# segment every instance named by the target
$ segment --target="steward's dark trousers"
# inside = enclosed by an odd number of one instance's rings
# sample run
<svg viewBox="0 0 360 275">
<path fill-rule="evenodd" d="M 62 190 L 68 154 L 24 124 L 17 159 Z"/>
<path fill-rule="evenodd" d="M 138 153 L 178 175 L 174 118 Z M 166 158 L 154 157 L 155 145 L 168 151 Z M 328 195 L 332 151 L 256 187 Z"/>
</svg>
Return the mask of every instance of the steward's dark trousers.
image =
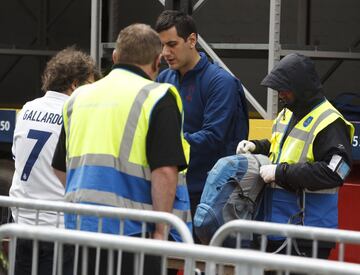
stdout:
<svg viewBox="0 0 360 275">
<path fill-rule="evenodd" d="M 291 256 L 292 255 L 307 257 L 312 257 L 312 247 L 308 241 L 304 246 L 302 240 L 301 240 L 297 242 L 299 251 L 302 255 L 298 255 L 298 253 L 295 249 L 293 243 L 292 248 Z M 320 259 L 328 259 L 331 250 L 334 245 L 332 243 L 326 242 L 322 242 L 326 244 L 326 247 L 319 245 L 317 253 L 317 258 Z M 281 245 L 284 241 L 268 241 L 267 252 L 273 252 L 277 250 Z M 286 254 L 286 247 L 285 247 L 280 251 L 279 250 L 278 254 Z"/>
<path fill-rule="evenodd" d="M 108 269 L 109 267 L 108 263 L 109 258 L 108 255 L 108 250 L 104 249 L 100 249 L 100 256 L 99 275 L 117 274 L 118 251 L 113 251 L 112 255 L 113 269 L 109 274 Z M 161 256 L 145 255 L 144 260 L 143 275 L 156 275 L 161 274 Z M 135 257 L 134 253 L 126 252 L 122 252 L 121 263 L 121 275 L 131 275 L 135 274 L 134 265 Z M 97 248 L 88 248 L 87 275 L 91 275 L 95 274 L 96 268 L 96 260 Z M 79 255 L 78 270 L 77 274 L 82 274 L 82 266 L 81 266 L 83 254 L 83 249 L 79 249 Z M 140 238 L 142 234 L 138 234 L 131 236 L 136 238 Z M 148 232 L 145 237 L 149 238 Z"/>
<path fill-rule="evenodd" d="M 307 257 L 311 258 L 312 256 L 312 247 L 307 243 L 306 245 L 302 245 L 302 241 L 298 241 L 298 249 L 301 254 L 302 255 L 298 255 L 298 252 L 294 249 L 294 245 L 292 245 L 292 248 L 291 255 Z M 318 259 L 328 259 L 332 248 L 332 243 L 327 242 L 323 242 L 325 243 L 325 247 L 320 246 L 318 247 L 317 256 Z M 267 248 L 267 252 L 273 252 L 277 250 L 281 245 L 284 241 L 269 241 L 268 244 Z M 268 271 L 264 273 L 267 275 L 275 275 L 278 273 L 275 271 Z M 278 254 L 286 254 L 286 247 L 285 247 L 280 251 L 279 250 Z M 291 272 L 290 275 L 305 275 L 302 273 L 297 273 Z"/>
<path fill-rule="evenodd" d="M 31 275 L 32 266 L 33 240 L 17 239 L 16 257 L 15 268 L 15 275 Z M 38 275 L 47 275 L 52 274 L 53 264 L 54 244 L 49 242 L 39 242 L 38 259 Z M 63 246 L 63 275 L 73 274 L 73 249 L 68 246 Z"/>
</svg>

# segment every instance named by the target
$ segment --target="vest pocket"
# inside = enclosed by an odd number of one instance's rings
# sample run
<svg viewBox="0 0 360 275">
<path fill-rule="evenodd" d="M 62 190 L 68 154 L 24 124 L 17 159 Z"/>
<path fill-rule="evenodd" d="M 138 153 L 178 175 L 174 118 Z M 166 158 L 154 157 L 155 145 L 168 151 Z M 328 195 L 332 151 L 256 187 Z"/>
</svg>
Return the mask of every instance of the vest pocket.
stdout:
<svg viewBox="0 0 360 275">
<path fill-rule="evenodd" d="M 181 202 L 185 202 L 190 203 L 189 193 L 187 188 L 186 185 L 180 185 L 182 186 L 177 186 L 176 190 L 175 199 Z"/>
<path fill-rule="evenodd" d="M 305 216 L 305 225 L 321 227 L 332 228 L 337 228 L 338 222 L 338 194 L 310 193 L 306 193 Z"/>
<path fill-rule="evenodd" d="M 300 210 L 300 209 L 297 202 L 298 201 L 297 196 L 297 195 L 287 191 L 280 189 L 274 189 L 272 193 L 272 217 L 271 221 L 273 222 L 282 223 L 293 223 L 290 219 L 293 215 L 297 214 Z"/>
<path fill-rule="evenodd" d="M 184 185 L 180 186 L 177 186 L 174 203 L 173 207 L 178 210 L 185 211 L 189 211 L 190 209 L 190 201 L 188 191 L 186 186 Z"/>
</svg>

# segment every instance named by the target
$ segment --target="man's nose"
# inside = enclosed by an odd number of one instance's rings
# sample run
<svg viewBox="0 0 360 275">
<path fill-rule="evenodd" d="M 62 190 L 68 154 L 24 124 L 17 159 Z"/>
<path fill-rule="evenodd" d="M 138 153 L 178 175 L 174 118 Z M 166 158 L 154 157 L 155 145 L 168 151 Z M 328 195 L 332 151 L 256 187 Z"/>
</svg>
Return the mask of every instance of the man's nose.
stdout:
<svg viewBox="0 0 360 275">
<path fill-rule="evenodd" d="M 165 57 L 170 54 L 170 51 L 168 46 L 164 45 L 162 51 L 162 55 Z"/>
</svg>

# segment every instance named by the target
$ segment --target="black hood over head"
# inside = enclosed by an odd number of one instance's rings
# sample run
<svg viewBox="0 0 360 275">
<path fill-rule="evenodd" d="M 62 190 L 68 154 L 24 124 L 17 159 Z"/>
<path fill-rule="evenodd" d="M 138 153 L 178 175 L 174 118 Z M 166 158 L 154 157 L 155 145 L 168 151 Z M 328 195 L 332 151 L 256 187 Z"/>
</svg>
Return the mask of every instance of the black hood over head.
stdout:
<svg viewBox="0 0 360 275">
<path fill-rule="evenodd" d="M 300 119 L 324 99 L 321 82 L 315 68 L 314 62 L 309 58 L 300 54 L 294 53 L 286 56 L 282 59 L 280 61 L 266 77 L 262 80 L 261 85 L 268 87 L 277 91 L 292 91 L 295 96 L 295 101 L 292 105 L 285 106 L 292 111 L 298 120 Z"/>
</svg>

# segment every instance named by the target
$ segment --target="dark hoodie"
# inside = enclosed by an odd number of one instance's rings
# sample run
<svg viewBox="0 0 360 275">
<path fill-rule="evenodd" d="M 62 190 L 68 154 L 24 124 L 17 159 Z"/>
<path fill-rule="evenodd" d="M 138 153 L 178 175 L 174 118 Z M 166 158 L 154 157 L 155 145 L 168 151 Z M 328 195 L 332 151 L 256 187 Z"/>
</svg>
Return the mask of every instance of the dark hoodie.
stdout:
<svg viewBox="0 0 360 275">
<path fill-rule="evenodd" d="M 313 145 L 314 163 L 300 163 L 290 165 L 286 163 L 279 164 L 276 170 L 276 182 L 284 188 L 290 191 L 295 191 L 299 189 L 306 188 L 313 191 L 340 186 L 343 182 L 339 175 L 332 171 L 328 166 L 334 154 L 341 156 L 346 163 L 351 167 L 351 142 L 349 136 L 349 131 L 345 123 L 340 118 L 319 133 L 314 141 Z M 286 137 L 295 124 L 300 120 L 314 108 L 323 101 L 326 100 L 322 92 L 322 86 L 314 65 L 314 62 L 309 58 L 299 54 L 289 54 L 280 61 L 277 65 L 264 79 L 260 84 L 278 91 L 292 91 L 295 96 L 295 101 L 291 105 L 284 106 L 293 112 L 293 117 L 287 130 Z M 256 153 L 269 154 L 270 142 L 267 140 L 253 141 L 256 145 Z"/>
</svg>

